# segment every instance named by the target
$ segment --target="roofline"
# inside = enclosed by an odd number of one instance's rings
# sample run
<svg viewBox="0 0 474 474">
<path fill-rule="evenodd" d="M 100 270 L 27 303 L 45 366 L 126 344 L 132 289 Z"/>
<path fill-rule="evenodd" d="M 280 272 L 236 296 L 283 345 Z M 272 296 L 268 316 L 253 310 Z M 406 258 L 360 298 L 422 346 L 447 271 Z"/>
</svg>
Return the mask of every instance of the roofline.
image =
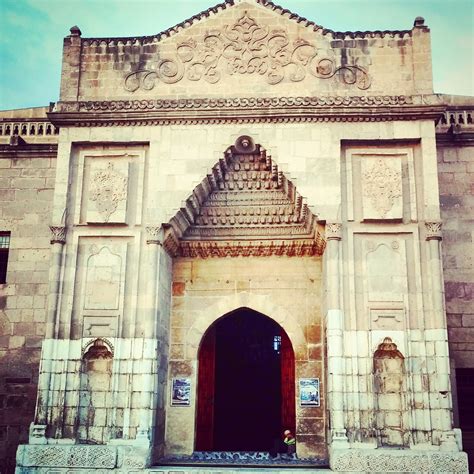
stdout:
<svg viewBox="0 0 474 474">
<path fill-rule="evenodd" d="M 324 35 L 329 35 L 336 39 L 347 39 L 383 37 L 385 36 L 398 37 L 402 38 L 406 35 L 412 36 L 412 30 L 384 30 L 362 31 L 351 31 L 339 32 L 323 27 L 308 19 L 268 0 L 253 0 L 258 4 L 270 9 L 298 23 L 303 23 L 305 27 L 313 28 L 313 31 L 320 31 Z M 131 43 L 148 43 L 161 40 L 172 36 L 187 27 L 208 17 L 212 14 L 217 14 L 220 10 L 224 10 L 237 4 L 238 0 L 225 0 L 225 1 L 207 9 L 165 30 L 154 35 L 142 36 L 116 37 L 87 37 L 82 39 L 91 45 L 103 43 L 109 44 L 118 42 Z M 429 30 L 424 24 L 423 29 Z"/>
</svg>

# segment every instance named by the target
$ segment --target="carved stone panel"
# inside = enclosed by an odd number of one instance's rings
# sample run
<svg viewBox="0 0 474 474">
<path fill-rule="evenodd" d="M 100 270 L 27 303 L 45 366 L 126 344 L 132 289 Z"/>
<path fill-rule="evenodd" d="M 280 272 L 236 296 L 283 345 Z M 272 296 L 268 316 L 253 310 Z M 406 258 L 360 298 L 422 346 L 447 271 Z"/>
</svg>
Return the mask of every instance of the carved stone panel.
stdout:
<svg viewBox="0 0 474 474">
<path fill-rule="evenodd" d="M 122 260 L 121 256 L 113 253 L 109 246 L 105 246 L 101 247 L 93 246 L 87 263 L 84 309 L 105 309 L 109 310 L 118 309 L 120 294 L 120 284 L 122 277 Z"/>
<path fill-rule="evenodd" d="M 377 220 L 394 219 L 398 220 L 402 219 L 403 213 L 402 179 L 401 164 L 401 159 L 398 157 L 376 156 L 372 157 L 366 156 L 361 160 L 362 198 L 363 216 L 364 220 Z"/>
<path fill-rule="evenodd" d="M 410 223 L 418 219 L 417 202 L 417 183 L 415 177 L 414 157 L 417 150 L 412 146 L 388 147 L 387 146 L 350 147 L 345 150 L 342 160 L 342 185 L 345 194 L 343 204 L 349 221 L 370 222 L 396 222 Z"/>
<path fill-rule="evenodd" d="M 97 145 L 98 146 L 80 148 L 74 155 L 75 163 L 73 178 L 74 188 L 74 223 L 83 225 L 88 224 L 102 225 L 119 224 L 141 224 L 144 176 L 145 148 L 135 147 L 116 147 Z"/>
<path fill-rule="evenodd" d="M 354 289 L 358 323 L 359 327 L 374 330 L 402 331 L 407 327 L 410 308 L 409 274 L 407 252 L 407 237 L 394 234 L 355 234 L 354 238 L 355 264 L 355 272 Z"/>
<path fill-rule="evenodd" d="M 133 250 L 129 238 L 118 237 L 114 238 L 94 237 L 80 237 L 79 244 L 73 315 L 73 323 L 78 333 L 85 337 L 115 337 L 119 329 L 119 324 L 124 314 L 126 285 L 127 281 L 126 275 L 127 269 L 133 256 Z"/>
<path fill-rule="evenodd" d="M 121 160 L 107 160 L 98 159 L 91 160 L 87 206 L 87 221 L 91 223 L 125 223 L 126 219 L 128 187 L 128 162 Z"/>
</svg>

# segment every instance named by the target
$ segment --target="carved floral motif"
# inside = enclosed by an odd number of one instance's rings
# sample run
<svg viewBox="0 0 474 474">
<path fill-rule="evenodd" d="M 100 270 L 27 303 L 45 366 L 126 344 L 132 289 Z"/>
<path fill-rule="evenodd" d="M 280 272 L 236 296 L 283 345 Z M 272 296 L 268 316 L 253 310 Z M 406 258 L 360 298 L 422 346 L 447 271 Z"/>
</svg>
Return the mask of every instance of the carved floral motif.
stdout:
<svg viewBox="0 0 474 474">
<path fill-rule="evenodd" d="M 51 241 L 50 239 L 51 244 L 58 243 L 64 244 L 66 240 L 66 227 L 62 226 L 50 226 L 51 236 Z"/>
<path fill-rule="evenodd" d="M 119 203 L 127 198 L 127 177 L 121 173 L 114 169 L 113 163 L 109 161 L 107 168 L 99 170 L 93 175 L 91 185 L 90 196 L 91 200 L 95 202 L 97 210 L 103 217 L 106 223 L 117 209 Z"/>
<path fill-rule="evenodd" d="M 401 172 L 390 167 L 385 163 L 384 159 L 380 158 L 374 164 L 371 168 L 364 173 L 364 194 L 371 200 L 373 208 L 379 212 L 381 218 L 385 218 L 388 213 L 392 208 L 395 202 L 401 195 Z"/>
<path fill-rule="evenodd" d="M 342 224 L 340 223 L 327 223 L 325 227 L 326 239 L 327 240 L 341 240 L 342 236 Z"/>
<path fill-rule="evenodd" d="M 191 81 L 204 80 L 212 84 L 219 82 L 224 71 L 230 75 L 257 75 L 264 76 L 268 84 L 278 84 L 286 78 L 293 82 L 303 81 L 309 71 L 316 78 L 327 79 L 336 75 L 346 85 L 355 85 L 360 89 L 369 89 L 371 80 L 365 70 L 358 66 L 352 65 L 338 66 L 334 57 L 318 57 L 318 48 L 313 44 L 301 38 L 291 42 L 288 33 L 283 29 L 270 29 L 259 24 L 247 12 L 231 26 L 227 25 L 223 29 L 207 32 L 200 41 L 189 39 L 176 45 L 176 54 L 174 58 L 166 58 L 159 60 L 154 69 L 139 69 L 128 74 L 125 78 L 125 89 L 131 92 L 141 89 L 150 90 L 154 88 L 157 80 L 170 85 L 185 78 Z"/>
<path fill-rule="evenodd" d="M 440 240 L 442 239 L 442 223 L 437 221 L 433 222 L 425 222 L 426 234 L 426 239 L 429 240 L 435 239 Z"/>
</svg>

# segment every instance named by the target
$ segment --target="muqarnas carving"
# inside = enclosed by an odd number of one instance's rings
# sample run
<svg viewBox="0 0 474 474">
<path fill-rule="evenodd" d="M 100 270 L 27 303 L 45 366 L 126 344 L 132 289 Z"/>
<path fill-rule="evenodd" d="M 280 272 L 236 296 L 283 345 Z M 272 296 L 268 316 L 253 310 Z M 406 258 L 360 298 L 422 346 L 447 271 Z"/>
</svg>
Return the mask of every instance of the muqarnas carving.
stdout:
<svg viewBox="0 0 474 474">
<path fill-rule="evenodd" d="M 402 184 L 401 161 L 399 157 L 367 157 L 362 160 L 363 219 L 383 219 L 398 220 L 402 218 L 403 209 L 402 196 Z"/>
<path fill-rule="evenodd" d="M 345 85 L 354 85 L 360 89 L 369 89 L 370 79 L 365 69 L 355 65 L 340 65 L 332 51 L 321 52 L 314 44 L 301 38 L 291 41 L 287 31 L 283 29 L 271 29 L 258 23 L 246 12 L 232 26 L 226 25 L 221 29 L 208 32 L 197 40 L 192 38 L 177 44 L 174 57 L 160 59 L 152 69 L 139 69 L 128 74 L 125 78 L 125 89 L 131 92 L 141 89 L 150 90 L 154 88 L 157 81 L 169 84 L 177 83 L 184 78 L 190 81 L 204 80 L 212 84 L 219 82 L 223 74 L 234 75 L 258 75 L 263 76 L 268 84 L 274 85 L 286 80 L 297 82 L 304 80 L 308 72 L 317 78 L 324 79 L 336 77 Z"/>
<path fill-rule="evenodd" d="M 100 222 L 104 223 L 115 222 L 125 222 L 126 218 L 127 191 L 128 185 L 128 164 L 122 161 L 116 164 L 109 160 L 105 169 L 94 163 L 91 167 L 91 175 L 89 193 L 88 218 L 88 222 Z"/>
</svg>

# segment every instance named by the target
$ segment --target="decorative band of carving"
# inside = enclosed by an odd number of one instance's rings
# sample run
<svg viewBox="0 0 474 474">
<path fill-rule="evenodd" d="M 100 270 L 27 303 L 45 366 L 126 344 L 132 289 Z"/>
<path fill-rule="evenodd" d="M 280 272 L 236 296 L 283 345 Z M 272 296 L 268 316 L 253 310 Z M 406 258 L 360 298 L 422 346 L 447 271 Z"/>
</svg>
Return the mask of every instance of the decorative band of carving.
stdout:
<svg viewBox="0 0 474 474">
<path fill-rule="evenodd" d="M 387 95 L 383 96 L 325 96 L 277 97 L 220 98 L 171 99 L 114 100 L 110 101 L 82 101 L 78 103 L 79 111 L 101 111 L 105 112 L 118 111 L 174 110 L 207 109 L 237 109 L 299 107 L 367 107 L 412 105 L 419 101 L 413 96 L 394 96 Z M 68 112 L 69 103 L 61 103 L 61 111 Z M 73 102 L 71 111 L 78 111 Z"/>
<path fill-rule="evenodd" d="M 297 256 L 295 257 L 321 255 L 324 248 L 324 241 L 319 237 L 317 240 L 301 240 L 274 242 L 272 241 L 261 241 L 257 242 L 247 241 L 221 242 L 198 241 L 194 242 L 186 241 L 181 241 L 177 250 L 177 255 L 182 257 L 199 258 L 224 257 L 240 257 L 285 256 Z"/>
<path fill-rule="evenodd" d="M 146 243 L 149 244 L 155 244 L 162 245 L 163 237 L 162 231 L 162 227 L 160 226 L 149 226 L 145 228 L 146 232 Z"/>
<path fill-rule="evenodd" d="M 342 224 L 340 223 L 326 223 L 325 230 L 326 236 L 326 240 L 341 240 L 342 238 Z"/>
<path fill-rule="evenodd" d="M 64 244 L 66 241 L 66 227 L 64 226 L 50 226 L 51 236 L 51 241 L 50 239 L 51 244 L 57 243 Z"/>
<path fill-rule="evenodd" d="M 426 240 L 441 240 L 442 238 L 442 223 L 437 221 L 435 222 L 425 222 L 426 234 Z"/>
</svg>

